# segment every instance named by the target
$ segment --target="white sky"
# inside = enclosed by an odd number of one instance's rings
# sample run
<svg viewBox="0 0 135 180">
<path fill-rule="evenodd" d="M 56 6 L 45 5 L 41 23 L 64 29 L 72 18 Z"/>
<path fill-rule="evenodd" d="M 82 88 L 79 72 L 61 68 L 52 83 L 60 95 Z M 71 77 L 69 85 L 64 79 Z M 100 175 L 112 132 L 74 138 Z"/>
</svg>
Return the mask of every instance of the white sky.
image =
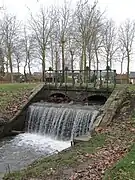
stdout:
<svg viewBox="0 0 135 180">
<path fill-rule="evenodd" d="M 128 18 L 133 19 L 135 19 L 135 0 L 98 0 L 101 11 L 107 10 L 106 11 L 106 13 L 105 13 L 108 18 L 112 18 L 118 25 L 123 21 Z M 11 13 L 14 13 L 20 19 L 26 21 L 29 13 L 27 6 L 33 12 L 37 12 L 39 8 L 43 3 L 44 6 L 48 6 L 52 4 L 59 5 L 63 3 L 65 1 L 63 0 L 23 0 L 0 0 L 0 6 L 4 6 L 7 11 Z M 73 7 L 76 1 L 77 0 L 66 0 L 68 1 L 72 1 L 72 2 Z M 117 69 L 118 70 L 119 70 L 118 65 L 113 67 Z M 131 70 L 134 70 L 133 67 L 133 63 L 131 66 Z M 90 0 L 88 1 L 92 2 L 95 0 Z M 126 69 L 123 70 L 126 71 Z"/>
<path fill-rule="evenodd" d="M 112 18 L 112 19 L 118 23 L 119 23 L 127 18 L 135 18 L 135 0 L 98 0 L 99 4 L 99 5 L 101 8 L 101 10 L 106 10 L 106 12 L 107 16 Z M 65 1 L 63 0 L 38 0 L 38 3 L 37 0 L 0 0 L 0 6 L 3 6 L 7 8 L 7 10 L 13 13 L 17 14 L 18 17 L 22 19 L 24 19 L 28 13 L 27 6 L 33 11 L 37 11 L 41 4 L 47 6 L 51 4 L 54 4 L 59 5 Z M 74 4 L 76 0 L 72 0 L 73 3 Z M 88 0 L 91 2 L 94 0 Z"/>
</svg>

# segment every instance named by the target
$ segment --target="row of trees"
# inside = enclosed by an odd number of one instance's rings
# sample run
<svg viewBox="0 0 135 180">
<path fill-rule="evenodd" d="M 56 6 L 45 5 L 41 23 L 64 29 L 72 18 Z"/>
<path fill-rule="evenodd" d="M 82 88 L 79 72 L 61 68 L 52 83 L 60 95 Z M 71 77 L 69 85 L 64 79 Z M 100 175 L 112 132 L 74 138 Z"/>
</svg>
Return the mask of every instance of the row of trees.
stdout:
<svg viewBox="0 0 135 180">
<path fill-rule="evenodd" d="M 64 74 L 64 70 L 67 66 L 70 70 L 76 69 L 85 70 L 86 68 L 98 70 L 100 66 L 108 67 L 112 68 L 112 64 L 120 62 L 121 64 L 121 74 L 123 67 L 123 61 L 127 62 L 127 76 L 129 76 L 129 71 L 135 36 L 135 22 L 133 21 L 127 20 L 117 28 L 114 21 L 105 17 L 105 13 L 100 11 L 98 7 L 98 3 L 91 4 L 86 0 L 77 2 L 74 9 L 70 8 L 70 4 L 66 3 L 61 7 L 57 8 L 55 7 L 51 7 L 47 9 L 43 8 L 35 15 L 31 13 L 27 24 L 25 25 L 18 21 L 16 17 L 5 13 L 4 17 L 0 21 L 0 71 L 1 75 L 10 71 L 11 75 L 16 67 L 18 74 L 23 67 L 24 74 L 26 77 L 27 72 L 31 75 L 32 68 L 40 66 L 42 67 L 42 80 L 44 80 L 45 75 L 45 71 L 48 67 L 52 67 L 53 70 L 57 70 L 62 69 Z"/>
</svg>

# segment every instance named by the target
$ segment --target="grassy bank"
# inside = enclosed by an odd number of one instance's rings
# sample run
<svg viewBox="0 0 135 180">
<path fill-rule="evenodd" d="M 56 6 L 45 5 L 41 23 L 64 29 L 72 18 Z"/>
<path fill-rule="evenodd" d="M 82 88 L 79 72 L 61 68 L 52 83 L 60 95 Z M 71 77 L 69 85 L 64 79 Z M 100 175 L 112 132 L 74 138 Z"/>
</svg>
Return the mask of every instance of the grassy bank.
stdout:
<svg viewBox="0 0 135 180">
<path fill-rule="evenodd" d="M 131 121 L 132 127 L 130 130 L 131 132 L 131 139 L 130 137 L 129 142 L 131 142 L 131 145 L 129 150 L 127 154 L 111 168 L 106 171 L 105 175 L 104 180 L 134 180 L 135 178 L 135 111 L 134 113 Z"/>
<path fill-rule="evenodd" d="M 133 144 L 130 151 L 129 152 L 126 156 L 117 163 L 114 167 L 107 171 L 105 176 L 104 179 L 105 180 L 110 180 L 108 179 L 113 180 L 134 180 L 135 178 L 135 144 Z"/>
<path fill-rule="evenodd" d="M 37 84 L 21 83 L 16 83 L 14 84 L 0 84 L 0 116 L 6 116 L 7 118 L 11 118 L 18 110 L 22 105 L 25 101 L 26 102 L 29 96 L 31 91 L 36 85 Z"/>
</svg>

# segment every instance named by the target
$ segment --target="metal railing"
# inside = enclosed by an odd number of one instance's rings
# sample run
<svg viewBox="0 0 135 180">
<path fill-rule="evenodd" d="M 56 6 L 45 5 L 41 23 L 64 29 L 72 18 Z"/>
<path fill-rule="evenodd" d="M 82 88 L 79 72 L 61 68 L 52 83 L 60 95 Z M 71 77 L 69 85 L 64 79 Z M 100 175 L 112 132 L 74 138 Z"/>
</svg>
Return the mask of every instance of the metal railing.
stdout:
<svg viewBox="0 0 135 180">
<path fill-rule="evenodd" d="M 108 90 L 110 88 L 115 88 L 116 84 L 116 71 L 114 70 L 97 70 L 99 71 L 93 70 L 72 70 L 74 71 L 68 70 L 64 70 L 64 74 L 62 70 L 58 70 L 56 71 L 47 71 L 45 74 L 44 80 L 46 85 L 52 86 L 56 88 L 64 87 L 67 88 L 80 88 L 91 89 L 89 88 L 99 89 L 103 88 Z"/>
</svg>

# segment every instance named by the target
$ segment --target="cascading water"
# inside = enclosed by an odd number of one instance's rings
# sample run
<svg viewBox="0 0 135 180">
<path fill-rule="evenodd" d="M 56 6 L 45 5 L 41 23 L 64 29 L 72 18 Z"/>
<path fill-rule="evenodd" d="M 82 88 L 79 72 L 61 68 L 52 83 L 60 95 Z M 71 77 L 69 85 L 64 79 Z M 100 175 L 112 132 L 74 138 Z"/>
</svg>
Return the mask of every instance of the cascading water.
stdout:
<svg viewBox="0 0 135 180">
<path fill-rule="evenodd" d="M 0 172 L 5 172 L 10 166 L 10 171 L 14 170 L 18 170 L 29 164 L 35 160 L 41 157 L 50 155 L 67 148 L 71 145 L 70 141 L 73 137 L 86 134 L 89 130 L 90 131 L 94 120 L 97 115 L 99 107 L 95 106 L 87 106 L 63 104 L 40 103 L 36 103 L 31 105 L 28 109 L 26 120 L 26 133 L 17 135 L 16 137 L 12 137 L 6 138 L 0 141 Z"/>
<path fill-rule="evenodd" d="M 72 105 L 56 104 L 39 103 L 35 103 L 30 106 L 28 110 L 28 114 L 27 119 L 28 119 L 27 130 L 30 133 L 36 133 L 38 134 L 51 136 L 53 138 L 63 140 L 69 140 L 73 138 L 74 137 L 86 134 L 87 132 L 91 130 L 91 126 L 93 125 L 93 122 L 98 114 L 98 111 L 88 107 L 89 106 L 76 106 Z"/>
</svg>

